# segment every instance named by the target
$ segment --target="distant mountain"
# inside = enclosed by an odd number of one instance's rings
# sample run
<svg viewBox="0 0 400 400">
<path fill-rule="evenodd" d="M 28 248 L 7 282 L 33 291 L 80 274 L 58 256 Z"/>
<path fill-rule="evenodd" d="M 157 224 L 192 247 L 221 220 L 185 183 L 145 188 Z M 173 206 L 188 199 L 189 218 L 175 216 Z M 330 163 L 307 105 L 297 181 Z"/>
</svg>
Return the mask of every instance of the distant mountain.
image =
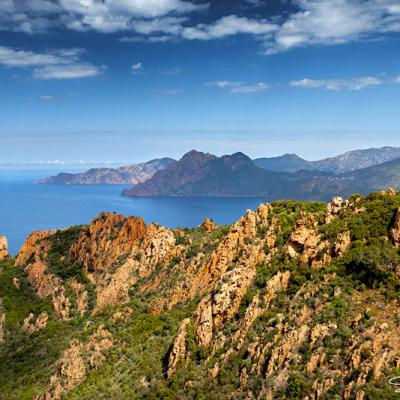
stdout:
<svg viewBox="0 0 400 400">
<path fill-rule="evenodd" d="M 260 158 L 254 160 L 255 164 L 260 167 L 271 171 L 286 172 L 295 172 L 301 170 L 313 170 L 337 173 L 341 173 L 353 171 L 388 162 L 400 157 L 400 148 L 387 146 L 385 147 L 351 151 L 338 156 L 324 159 L 317 161 L 308 161 L 301 158 L 295 154 L 286 154 L 282 156 L 269 158 Z"/>
<path fill-rule="evenodd" d="M 136 185 L 145 181 L 152 177 L 154 173 L 161 170 L 175 162 L 175 160 L 168 158 L 163 158 L 161 159 L 155 159 L 145 163 L 142 163 L 130 166 L 126 166 L 115 169 L 111 168 L 94 168 L 82 173 L 75 174 L 67 173 L 61 173 L 55 176 L 47 177 L 36 182 L 40 184 L 74 184 L 78 185 L 95 184 L 132 184 Z"/>
<path fill-rule="evenodd" d="M 312 162 L 303 159 L 295 154 L 286 154 L 276 157 L 255 159 L 254 162 L 257 166 L 271 171 L 282 172 L 294 172 L 302 170 L 309 170 L 318 169 L 311 167 Z"/>
<path fill-rule="evenodd" d="M 145 182 L 123 192 L 125 196 L 137 197 L 142 196 L 265 196 L 268 200 L 285 199 L 318 200 L 326 201 L 337 195 L 347 196 L 355 192 L 366 194 L 373 191 L 383 190 L 389 187 L 400 188 L 400 158 L 383 164 L 355 171 L 339 174 L 330 173 L 321 171 L 310 171 L 302 170 L 294 173 L 269 171 L 259 167 L 248 157 L 242 153 L 219 157 L 195 151 L 190 151 L 181 160 L 156 173 L 153 177 Z"/>
<path fill-rule="evenodd" d="M 260 168 L 247 156 L 241 153 L 219 157 L 195 151 L 191 151 L 183 156 L 181 160 L 156 173 L 152 178 L 145 182 L 123 192 L 124 196 L 242 196 L 267 196 L 271 198 L 291 197 L 294 193 L 292 187 L 297 187 L 296 197 L 301 198 L 311 189 L 308 184 L 316 176 L 326 176 L 324 172 L 302 171 L 295 174 L 269 171 Z"/>
</svg>

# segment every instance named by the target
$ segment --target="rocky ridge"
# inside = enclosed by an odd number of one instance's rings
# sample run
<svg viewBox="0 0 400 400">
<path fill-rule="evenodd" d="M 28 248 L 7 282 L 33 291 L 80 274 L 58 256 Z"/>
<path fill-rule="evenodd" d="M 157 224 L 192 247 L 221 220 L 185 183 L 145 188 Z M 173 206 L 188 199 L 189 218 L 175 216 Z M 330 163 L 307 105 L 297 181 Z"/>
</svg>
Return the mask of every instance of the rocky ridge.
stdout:
<svg viewBox="0 0 400 400">
<path fill-rule="evenodd" d="M 68 173 L 60 173 L 57 175 L 44 178 L 37 181 L 38 184 L 67 184 L 82 185 L 105 184 L 109 185 L 118 184 L 131 184 L 135 185 L 144 182 L 153 176 L 155 172 L 163 169 L 169 165 L 175 162 L 175 160 L 168 158 L 163 158 L 161 159 L 155 159 L 145 163 L 142 163 L 130 166 L 125 166 L 117 168 L 94 168 L 84 172 L 76 174 Z"/>
<path fill-rule="evenodd" d="M 285 398 L 326 399 L 335 397 L 364 399 L 389 396 L 392 389 L 386 382 L 400 366 L 400 328 L 398 320 L 398 299 L 395 294 L 400 282 L 399 228 L 400 196 L 392 190 L 367 196 L 356 195 L 346 200 L 334 198 L 331 203 L 276 202 L 260 205 L 256 211 L 248 210 L 243 217 L 230 226 L 220 226 L 208 220 L 196 229 L 170 229 L 153 224 L 147 225 L 139 218 L 103 213 L 90 224 L 59 231 L 34 232 L 21 249 L 14 265 L 1 267 L 0 294 L 8 301 L 0 304 L 0 363 L 26 349 L 26 357 L 31 357 L 23 338 L 17 339 L 14 328 L 38 341 L 38 352 L 48 352 L 39 341 L 49 335 L 55 325 L 64 327 L 65 337 L 51 367 L 43 366 L 41 383 L 32 390 L 41 399 L 111 397 L 128 390 L 132 398 L 157 397 L 191 398 L 206 393 L 211 398 L 224 398 L 265 399 Z M 31 289 L 42 305 L 16 319 L 6 294 L 11 290 L 15 299 Z M 93 383 L 102 378 L 113 382 L 106 386 Z M 7 382 L 0 378 L 0 388 L 10 390 Z M 29 379 L 23 374 L 22 394 Z M 7 291 L 1 284 L 9 280 Z M 20 339 L 20 346 L 10 345 Z M 50 307 L 42 310 L 44 302 Z"/>
</svg>

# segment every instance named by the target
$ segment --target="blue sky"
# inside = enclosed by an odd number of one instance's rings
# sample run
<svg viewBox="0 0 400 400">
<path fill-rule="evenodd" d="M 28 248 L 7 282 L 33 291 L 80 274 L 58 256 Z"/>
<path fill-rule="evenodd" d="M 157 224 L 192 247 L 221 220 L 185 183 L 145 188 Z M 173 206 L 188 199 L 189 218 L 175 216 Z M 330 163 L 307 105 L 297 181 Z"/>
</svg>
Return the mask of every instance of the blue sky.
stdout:
<svg viewBox="0 0 400 400">
<path fill-rule="evenodd" d="M 52 161 L 63 162 L 135 162 L 161 156 L 178 157 L 193 148 L 219 154 L 242 151 L 253 157 L 272 156 L 292 151 L 311 160 L 337 154 L 350 149 L 386 145 L 400 146 L 400 2 L 391 0 L 285 0 L 198 1 L 164 0 L 0 0 L 0 146 L 2 150 L 0 163 Z"/>
</svg>

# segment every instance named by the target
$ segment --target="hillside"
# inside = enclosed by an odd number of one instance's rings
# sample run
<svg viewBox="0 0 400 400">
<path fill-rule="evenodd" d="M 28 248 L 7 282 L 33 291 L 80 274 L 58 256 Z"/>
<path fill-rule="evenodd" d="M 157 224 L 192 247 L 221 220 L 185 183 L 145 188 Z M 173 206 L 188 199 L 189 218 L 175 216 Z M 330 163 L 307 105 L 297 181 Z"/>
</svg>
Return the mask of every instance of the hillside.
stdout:
<svg viewBox="0 0 400 400">
<path fill-rule="evenodd" d="M 251 159 L 242 153 L 237 153 L 229 156 L 217 157 L 207 154 L 193 151 L 186 154 L 181 160 L 158 172 L 149 180 L 123 192 L 124 196 L 265 196 L 268 200 L 289 199 L 327 201 L 335 195 L 348 196 L 355 192 L 364 194 L 385 189 L 387 187 L 400 188 L 400 159 L 395 160 L 375 166 L 342 174 L 337 174 L 314 171 L 301 171 L 290 173 L 270 171 L 257 167 Z"/>
<path fill-rule="evenodd" d="M 142 163 L 130 166 L 126 166 L 115 169 L 111 168 L 94 168 L 82 173 L 75 174 L 69 173 L 59 173 L 58 175 L 45 178 L 38 180 L 37 183 L 42 184 L 74 184 L 78 185 L 95 184 L 136 184 L 144 182 L 153 176 L 155 172 L 163 169 L 175 161 L 175 160 L 168 158 L 163 158 L 161 159 L 155 159 L 145 163 Z"/>
<path fill-rule="evenodd" d="M 400 148 L 385 146 L 385 147 L 351 151 L 338 156 L 328 158 L 316 161 L 308 161 L 301 158 L 294 154 L 286 154 L 282 156 L 269 158 L 260 158 L 254 160 L 255 164 L 260 167 L 268 170 L 280 172 L 294 172 L 302 170 L 312 170 L 335 173 L 338 174 L 366 168 L 377 165 L 400 158 Z"/>
<path fill-rule="evenodd" d="M 400 375 L 400 325 L 399 321 L 400 257 L 400 196 L 392 190 L 363 197 L 356 194 L 347 201 L 336 198 L 330 204 L 287 201 L 261 205 L 230 226 L 219 226 L 207 219 L 200 228 L 171 230 L 154 224 L 146 225 L 141 218 L 102 213 L 89 226 L 78 226 L 63 230 L 32 233 L 15 259 L 8 258 L 0 262 L 0 391 L 3 399 L 163 399 L 397 399 L 398 395 L 388 382 L 390 378 Z"/>
</svg>

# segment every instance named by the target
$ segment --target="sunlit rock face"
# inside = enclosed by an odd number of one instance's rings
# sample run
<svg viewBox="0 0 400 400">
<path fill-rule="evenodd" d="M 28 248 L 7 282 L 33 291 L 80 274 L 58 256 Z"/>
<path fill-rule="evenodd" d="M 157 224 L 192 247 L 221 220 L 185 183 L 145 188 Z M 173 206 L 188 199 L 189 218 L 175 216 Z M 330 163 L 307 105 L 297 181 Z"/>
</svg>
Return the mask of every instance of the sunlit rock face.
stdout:
<svg viewBox="0 0 400 400">
<path fill-rule="evenodd" d="M 8 242 L 6 237 L 4 236 L 0 236 L 0 260 L 2 260 L 8 257 Z"/>
</svg>

